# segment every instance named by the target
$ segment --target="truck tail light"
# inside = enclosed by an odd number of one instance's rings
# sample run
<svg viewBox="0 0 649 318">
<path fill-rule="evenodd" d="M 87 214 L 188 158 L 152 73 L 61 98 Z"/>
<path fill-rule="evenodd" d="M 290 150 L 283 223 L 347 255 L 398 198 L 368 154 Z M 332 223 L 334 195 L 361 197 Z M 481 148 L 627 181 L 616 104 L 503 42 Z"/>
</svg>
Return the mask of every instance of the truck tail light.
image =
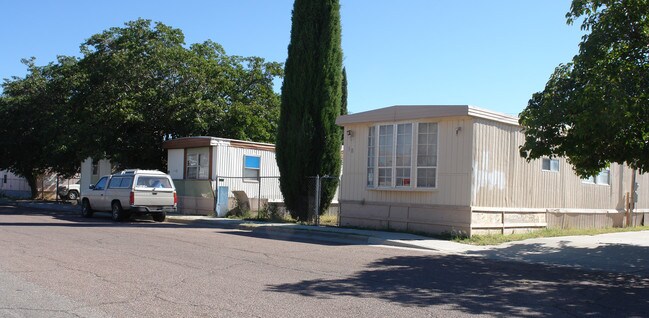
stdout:
<svg viewBox="0 0 649 318">
<path fill-rule="evenodd" d="M 129 203 L 130 205 L 134 205 L 134 193 L 132 190 L 130 193 L 129 199 Z"/>
<path fill-rule="evenodd" d="M 176 191 L 173 192 L 174 202 L 174 206 L 177 206 L 177 195 Z"/>
</svg>

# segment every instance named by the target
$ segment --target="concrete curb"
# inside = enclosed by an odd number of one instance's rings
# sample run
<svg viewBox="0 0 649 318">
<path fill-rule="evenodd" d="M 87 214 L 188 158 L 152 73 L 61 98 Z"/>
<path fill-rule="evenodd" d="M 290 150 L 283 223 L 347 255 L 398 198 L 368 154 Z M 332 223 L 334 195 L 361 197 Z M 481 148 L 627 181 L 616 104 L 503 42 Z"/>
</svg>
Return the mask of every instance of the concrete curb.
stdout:
<svg viewBox="0 0 649 318">
<path fill-rule="evenodd" d="M 7 203 L 16 206 L 29 208 L 36 209 L 53 211 L 60 212 L 65 212 L 76 213 L 80 212 L 80 205 L 74 205 L 62 203 L 57 204 L 53 202 L 52 203 L 48 202 L 12 202 L 8 201 Z"/>
<path fill-rule="evenodd" d="M 279 225 L 265 224 L 241 223 L 238 228 L 242 230 L 271 235 L 278 234 L 288 236 L 296 236 L 317 239 L 339 243 L 368 244 L 371 237 L 366 235 L 349 233 L 343 233 L 332 231 L 323 231 L 316 228 L 311 229 L 305 228 L 301 228 L 295 225 Z"/>
</svg>

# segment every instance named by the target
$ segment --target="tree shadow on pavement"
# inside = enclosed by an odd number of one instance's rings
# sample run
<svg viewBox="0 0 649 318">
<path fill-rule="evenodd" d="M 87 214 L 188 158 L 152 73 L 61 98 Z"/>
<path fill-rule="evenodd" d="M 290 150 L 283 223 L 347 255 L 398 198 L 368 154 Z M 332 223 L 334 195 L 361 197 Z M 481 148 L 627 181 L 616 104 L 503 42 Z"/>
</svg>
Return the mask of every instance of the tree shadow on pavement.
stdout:
<svg viewBox="0 0 649 318">
<path fill-rule="evenodd" d="M 549 265 L 567 266 L 580 269 L 624 273 L 649 277 L 649 246 L 641 246 L 617 243 L 602 243 L 591 248 L 571 246 L 571 241 L 567 239 L 559 242 L 556 247 L 549 244 L 531 243 L 516 243 L 506 247 L 486 250 L 469 252 L 468 255 L 484 256 L 492 259 L 511 260 Z"/>
<path fill-rule="evenodd" d="M 649 306 L 649 279 L 643 277 L 524 263 L 496 261 L 483 258 L 445 255 L 407 256 L 386 258 L 368 265 L 367 269 L 347 278 L 330 280 L 307 280 L 297 283 L 266 286 L 269 291 L 297 294 L 308 297 L 329 298 L 336 296 L 375 298 L 408 306 L 425 307 L 443 305 L 465 313 L 505 316 L 635 316 L 646 316 L 646 311 Z"/>
</svg>

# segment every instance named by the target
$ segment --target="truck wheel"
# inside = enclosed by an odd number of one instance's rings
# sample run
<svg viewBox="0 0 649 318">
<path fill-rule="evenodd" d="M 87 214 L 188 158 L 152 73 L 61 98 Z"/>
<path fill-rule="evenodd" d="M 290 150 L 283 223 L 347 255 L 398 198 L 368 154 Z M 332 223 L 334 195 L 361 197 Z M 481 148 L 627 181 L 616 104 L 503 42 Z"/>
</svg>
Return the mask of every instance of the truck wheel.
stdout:
<svg viewBox="0 0 649 318">
<path fill-rule="evenodd" d="M 164 222 L 164 221 L 166 218 L 166 213 L 164 212 L 160 212 L 162 213 L 158 213 L 152 214 L 152 219 L 157 222 Z"/>
<path fill-rule="evenodd" d="M 78 192 L 73 190 L 74 191 L 70 191 L 67 196 L 68 200 L 77 200 L 79 196 Z"/>
<path fill-rule="evenodd" d="M 89 203 L 88 199 L 84 199 L 82 202 L 81 213 L 82 216 L 87 218 L 92 217 L 93 213 L 93 212 Z"/>
<path fill-rule="evenodd" d="M 121 221 L 124 219 L 124 215 L 123 210 L 120 203 L 116 201 L 117 202 L 113 202 L 111 206 L 112 208 L 112 220 L 118 222 L 116 221 Z"/>
</svg>

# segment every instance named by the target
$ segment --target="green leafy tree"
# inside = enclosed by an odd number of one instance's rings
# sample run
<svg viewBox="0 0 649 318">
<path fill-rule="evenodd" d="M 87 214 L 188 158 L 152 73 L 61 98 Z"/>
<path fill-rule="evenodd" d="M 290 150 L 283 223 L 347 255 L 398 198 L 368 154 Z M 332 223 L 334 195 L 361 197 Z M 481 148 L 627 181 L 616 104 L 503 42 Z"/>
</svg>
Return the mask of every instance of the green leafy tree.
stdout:
<svg viewBox="0 0 649 318">
<path fill-rule="evenodd" d="M 341 115 L 346 115 L 348 114 L 347 105 L 347 79 L 346 70 L 343 66 L 342 76 L 341 89 Z M 340 127 L 341 131 L 341 138 L 343 145 L 344 143 L 344 127 Z"/>
<path fill-rule="evenodd" d="M 534 94 L 525 109 L 520 115 L 520 124 L 524 127 L 525 141 L 520 150 L 521 155 L 529 160 L 545 156 L 565 156 L 578 174 L 585 177 L 595 175 L 612 162 L 625 164 L 645 172 L 649 167 L 649 45 L 649 3 L 645 0 L 573 0 L 570 12 L 566 16 L 569 24 L 582 18 L 582 29 L 590 32 L 583 36 L 579 52 L 570 63 L 557 67 L 543 91 Z"/>
<path fill-rule="evenodd" d="M 82 44 L 82 58 L 59 57 L 57 61 L 44 66 L 36 66 L 33 59 L 25 60 L 29 73 L 23 78 L 14 77 L 3 84 L 4 90 L 0 100 L 0 115 L 7 124 L 0 127 L 0 146 L 4 151 L 0 161 L 0 169 L 7 169 L 27 179 L 35 192 L 37 175 L 53 172 L 68 175 L 78 172 L 81 161 L 88 157 L 110 159 L 124 167 L 165 169 L 166 154 L 160 144 L 170 138 L 200 135 L 213 135 L 222 137 L 269 142 L 274 142 L 279 118 L 280 96 L 273 91 L 273 79 L 283 76 L 282 64 L 255 57 L 228 56 L 220 45 L 209 40 L 186 48 L 182 32 L 159 22 L 152 26 L 151 21 L 141 19 L 128 22 L 123 28 L 113 28 L 92 36 Z"/>
<path fill-rule="evenodd" d="M 335 118 L 341 114 L 342 53 L 341 44 L 340 7 L 338 0 L 296 0 L 293 7 L 291 37 L 285 69 L 285 77 L 282 87 L 280 120 L 277 141 L 277 160 L 280 171 L 280 186 L 287 207 L 295 219 L 303 221 L 309 218 L 307 177 L 319 175 L 339 177 L 341 162 L 341 129 L 335 125 Z M 338 182 L 323 182 L 321 213 L 327 208 L 333 197 Z"/>
<path fill-rule="evenodd" d="M 3 82 L 3 94 L 0 100 L 0 118 L 5 119 L 0 127 L 0 147 L 3 151 L 0 161 L 0 169 L 5 169 L 25 178 L 30 187 L 33 199 L 37 196 L 37 178 L 45 173 L 54 172 L 69 176 L 79 171 L 80 159 L 76 157 L 74 136 L 70 135 L 70 128 L 75 125 L 74 110 L 69 102 L 69 98 L 74 90 L 77 60 L 71 57 L 59 57 L 58 62 L 41 67 L 36 66 L 34 58 L 22 60 L 28 69 L 28 74 L 23 78 L 14 77 Z"/>
<path fill-rule="evenodd" d="M 87 83 L 80 103 L 83 105 L 82 117 L 87 118 L 85 130 L 91 131 L 84 142 L 84 149 L 93 150 L 88 155 L 97 158 L 106 157 L 124 167 L 131 167 L 163 169 L 166 165 L 166 154 L 162 148 L 162 143 L 170 138 L 198 135 L 215 135 L 221 137 L 270 142 L 274 140 L 279 114 L 279 97 L 272 89 L 272 80 L 282 74 L 281 64 L 277 63 L 266 63 L 262 58 L 227 56 L 221 46 L 211 41 L 193 45 L 188 49 L 184 47 L 184 36 L 181 30 L 172 28 L 159 22 L 152 26 L 150 20 L 139 19 L 128 23 L 122 28 L 113 28 L 91 37 L 82 45 L 84 56 L 80 63 L 86 73 Z"/>
<path fill-rule="evenodd" d="M 346 115 L 348 114 L 347 103 L 348 96 L 347 87 L 348 83 L 347 82 L 347 77 L 346 68 L 343 68 L 342 74 L 341 95 L 341 115 Z"/>
</svg>

